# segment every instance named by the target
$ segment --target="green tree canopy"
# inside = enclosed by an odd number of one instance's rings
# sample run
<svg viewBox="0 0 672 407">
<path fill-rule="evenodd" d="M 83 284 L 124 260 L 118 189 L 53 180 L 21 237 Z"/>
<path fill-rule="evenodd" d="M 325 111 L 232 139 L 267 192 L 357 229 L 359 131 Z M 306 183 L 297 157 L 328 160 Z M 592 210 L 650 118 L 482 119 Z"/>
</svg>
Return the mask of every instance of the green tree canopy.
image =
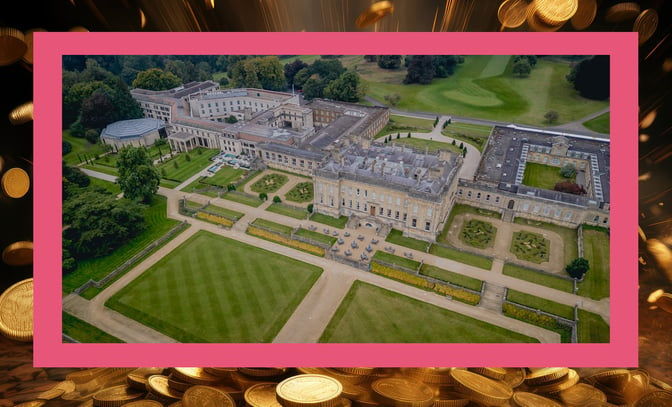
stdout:
<svg viewBox="0 0 672 407">
<path fill-rule="evenodd" d="M 407 57 L 409 61 L 407 69 L 407 74 L 403 82 L 405 84 L 419 83 L 420 84 L 430 84 L 435 74 L 433 62 L 433 57 L 430 55 L 415 55 L 417 56 Z"/>
<path fill-rule="evenodd" d="M 531 72 L 531 66 L 527 59 L 528 58 L 519 58 L 517 62 L 516 63 L 515 61 L 513 66 L 512 71 L 514 75 L 518 75 L 519 77 L 528 76 Z"/>
<path fill-rule="evenodd" d="M 598 55 L 589 59 L 583 60 L 574 67 L 567 76 L 567 80 L 573 84 L 575 89 L 584 97 L 596 100 L 604 100 L 609 98 L 610 74 L 610 60 L 608 55 Z"/>
<path fill-rule="evenodd" d="M 146 202 L 151 202 L 151 199 L 158 189 L 160 178 L 158 170 L 153 166 L 152 161 L 143 148 L 127 147 L 120 150 L 117 162 L 117 167 L 119 171 L 119 175 L 117 181 L 126 198 Z"/>
<path fill-rule="evenodd" d="M 81 109 L 81 123 L 85 128 L 92 129 L 100 129 L 115 121 L 114 112 L 114 107 L 111 98 L 103 91 L 97 90 L 91 96 L 83 101 Z"/>
<path fill-rule="evenodd" d="M 309 100 L 315 98 L 319 98 L 323 97 L 323 94 L 325 86 L 324 82 L 320 79 L 318 75 L 314 75 L 314 76 L 308 79 L 303 86 L 304 97 Z"/>
<path fill-rule="evenodd" d="M 336 100 L 348 102 L 357 102 L 364 94 L 364 89 L 360 78 L 357 73 L 348 71 L 350 72 L 346 72 L 336 79 L 330 82 L 324 89 L 324 96 Z"/>
<path fill-rule="evenodd" d="M 582 257 L 578 257 L 570 262 L 566 267 L 566 270 L 571 277 L 577 279 L 581 279 L 590 268 L 588 260 Z"/>
<path fill-rule="evenodd" d="M 231 81 L 235 87 L 246 87 L 261 88 L 271 90 L 286 90 L 285 71 L 277 56 L 260 57 L 250 58 L 236 62 L 231 69 Z"/>
<path fill-rule="evenodd" d="M 309 65 L 299 59 L 297 59 L 291 63 L 289 63 L 284 66 L 284 70 L 285 76 L 288 86 L 291 86 L 295 84 L 294 81 L 296 74 L 301 70 L 308 67 Z"/>
<path fill-rule="evenodd" d="M 134 88 L 137 88 L 149 90 L 165 90 L 175 88 L 181 84 L 181 80 L 177 76 L 170 72 L 166 72 L 158 68 L 151 68 L 147 70 L 139 72 L 132 84 Z"/>
<path fill-rule="evenodd" d="M 383 69 L 399 69 L 401 65 L 401 55 L 379 55 L 377 58 L 378 66 Z"/>
</svg>

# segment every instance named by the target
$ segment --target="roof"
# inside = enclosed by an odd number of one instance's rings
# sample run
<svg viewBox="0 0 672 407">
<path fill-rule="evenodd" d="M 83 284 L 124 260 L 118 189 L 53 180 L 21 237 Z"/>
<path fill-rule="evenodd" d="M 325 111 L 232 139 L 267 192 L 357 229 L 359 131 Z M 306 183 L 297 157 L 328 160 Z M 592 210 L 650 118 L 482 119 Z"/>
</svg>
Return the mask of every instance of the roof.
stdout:
<svg viewBox="0 0 672 407">
<path fill-rule="evenodd" d="M 110 124 L 102 130 L 101 137 L 121 139 L 134 138 L 139 137 L 165 127 L 165 124 L 162 120 L 150 118 L 143 118 L 141 119 L 134 119 L 115 122 Z"/>
</svg>

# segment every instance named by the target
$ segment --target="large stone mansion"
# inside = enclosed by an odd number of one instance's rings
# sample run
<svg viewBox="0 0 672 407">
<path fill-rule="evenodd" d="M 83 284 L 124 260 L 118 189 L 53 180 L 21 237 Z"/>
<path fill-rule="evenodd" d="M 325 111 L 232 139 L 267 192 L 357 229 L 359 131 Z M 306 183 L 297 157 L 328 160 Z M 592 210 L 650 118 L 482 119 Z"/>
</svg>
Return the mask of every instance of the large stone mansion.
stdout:
<svg viewBox="0 0 672 407">
<path fill-rule="evenodd" d="M 569 135 L 555 135 L 509 127 L 494 127 L 473 179 L 462 179 L 457 176 L 463 161 L 461 156 L 447 151 L 431 154 L 401 146 L 374 143 L 373 138 L 388 122 L 390 113 L 388 108 L 318 99 L 306 102 L 295 94 L 247 88 L 223 90 L 213 81 L 188 83 L 167 91 L 132 90 L 131 94 L 143 109 L 145 118 L 160 121 L 166 126 L 159 137 L 166 137 L 172 148 L 179 151 L 188 151 L 200 146 L 245 156 L 266 166 L 312 176 L 314 184 L 314 211 L 333 216 L 348 216 L 358 224 L 380 230 L 399 229 L 404 235 L 434 241 L 443 229 L 453 205 L 457 202 L 500 212 L 503 218 L 523 217 L 573 227 L 583 224 L 609 227 L 609 141 Z M 529 187 L 521 183 L 527 161 L 560 167 L 571 161 L 577 169 L 577 180 L 588 192 L 581 196 Z M 103 138 L 103 142 L 120 147 L 127 145 L 150 145 L 154 140 L 139 136 L 134 139 L 128 136 L 123 139 Z M 237 123 L 227 123 L 228 116 L 236 116 Z"/>
</svg>

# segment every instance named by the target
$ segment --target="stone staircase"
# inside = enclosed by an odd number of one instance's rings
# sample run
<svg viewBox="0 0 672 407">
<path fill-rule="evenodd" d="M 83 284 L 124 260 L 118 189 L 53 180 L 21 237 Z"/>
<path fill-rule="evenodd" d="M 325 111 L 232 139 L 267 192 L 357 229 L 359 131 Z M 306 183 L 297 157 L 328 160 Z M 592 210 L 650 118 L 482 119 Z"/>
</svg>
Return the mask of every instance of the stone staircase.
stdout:
<svg viewBox="0 0 672 407">
<path fill-rule="evenodd" d="M 501 287 L 493 284 L 484 282 L 484 289 L 481 296 L 481 300 L 478 306 L 481 308 L 489 310 L 497 313 L 501 313 L 502 305 L 504 300 L 505 292 L 505 287 Z"/>
</svg>

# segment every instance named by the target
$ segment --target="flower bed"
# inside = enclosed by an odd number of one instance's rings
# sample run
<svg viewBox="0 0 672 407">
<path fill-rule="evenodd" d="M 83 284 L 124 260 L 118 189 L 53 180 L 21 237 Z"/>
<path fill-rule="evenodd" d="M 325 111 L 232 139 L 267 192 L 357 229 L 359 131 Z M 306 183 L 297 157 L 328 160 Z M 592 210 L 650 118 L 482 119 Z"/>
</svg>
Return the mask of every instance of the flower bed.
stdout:
<svg viewBox="0 0 672 407">
<path fill-rule="evenodd" d="M 307 243 L 295 240 L 288 237 L 273 233 L 269 231 L 250 225 L 247 230 L 247 234 L 271 241 L 290 247 L 312 254 L 319 256 L 324 257 L 325 251 L 323 248 Z"/>
<path fill-rule="evenodd" d="M 233 227 L 234 221 L 225 217 L 219 216 L 199 211 L 196 213 L 196 217 L 211 223 L 218 224 L 228 228 Z"/>
</svg>

